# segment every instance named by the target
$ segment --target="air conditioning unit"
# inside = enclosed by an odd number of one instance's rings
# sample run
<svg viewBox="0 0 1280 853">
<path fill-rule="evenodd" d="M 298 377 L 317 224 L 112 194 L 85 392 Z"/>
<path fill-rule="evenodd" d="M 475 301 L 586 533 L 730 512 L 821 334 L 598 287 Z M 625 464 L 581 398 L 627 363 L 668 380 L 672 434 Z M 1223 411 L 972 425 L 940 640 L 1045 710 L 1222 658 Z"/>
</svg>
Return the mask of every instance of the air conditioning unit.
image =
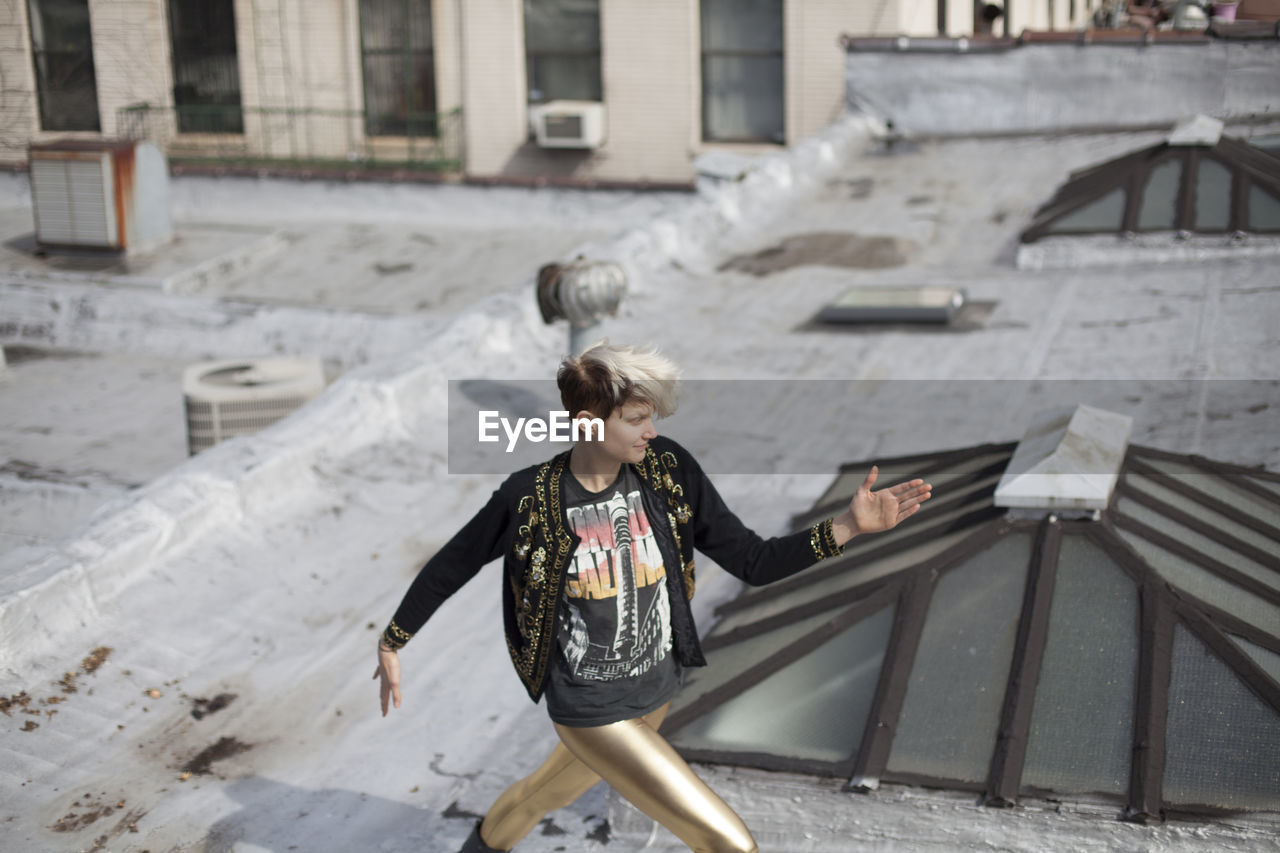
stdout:
<svg viewBox="0 0 1280 853">
<path fill-rule="evenodd" d="M 29 146 L 29 171 L 38 244 L 51 247 L 78 247 L 130 251 L 151 248 L 170 239 L 172 231 L 169 209 L 168 169 L 166 157 L 154 144 L 144 141 L 63 140 Z"/>
<path fill-rule="evenodd" d="M 252 360 L 223 360 L 195 364 L 184 370 L 183 385 L 187 422 L 189 454 L 193 455 L 231 437 L 256 433 L 282 419 L 324 391 L 325 385 L 322 363 L 317 358 L 265 358 Z"/>
<path fill-rule="evenodd" d="M 530 123 L 538 146 L 545 148 L 568 148 L 591 149 L 600 147 L 604 143 L 606 132 L 604 103 L 585 101 L 557 100 L 529 106 Z"/>
</svg>

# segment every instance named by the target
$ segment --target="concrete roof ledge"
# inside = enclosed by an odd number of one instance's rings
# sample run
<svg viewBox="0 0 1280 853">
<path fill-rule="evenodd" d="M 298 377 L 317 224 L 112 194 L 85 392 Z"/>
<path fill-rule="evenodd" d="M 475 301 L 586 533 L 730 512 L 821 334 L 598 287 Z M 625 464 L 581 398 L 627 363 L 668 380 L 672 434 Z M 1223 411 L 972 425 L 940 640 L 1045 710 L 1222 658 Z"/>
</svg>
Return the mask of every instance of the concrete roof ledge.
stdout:
<svg viewBox="0 0 1280 853">
<path fill-rule="evenodd" d="M 1019 244 L 1016 257 L 1016 268 L 1023 270 L 1050 270 L 1108 266 L 1112 267 L 1145 266 L 1157 264 L 1181 264 L 1239 259 L 1280 257 L 1280 236 L 1256 234 L 1182 235 L 1169 231 L 1135 234 L 1068 235 L 1042 238 L 1032 243 Z"/>
<path fill-rule="evenodd" d="M 426 423 L 434 418 L 444 422 L 446 376 L 465 375 L 478 357 L 487 364 L 511 359 L 519 352 L 525 358 L 555 355 L 559 337 L 535 319 L 536 309 L 505 295 L 487 300 L 481 310 L 457 316 L 429 345 L 414 354 L 390 358 L 345 375 L 311 403 L 263 432 L 222 443 L 191 459 L 133 494 L 104 506 L 79 532 L 0 580 L 0 674 L 17 672 L 20 663 L 59 650 L 172 553 L 230 529 L 240 529 L 248 519 L 300 512 L 299 504 L 328 500 L 316 463 L 356 454 L 371 446 L 404 439 L 441 436 L 445 432 Z M 443 448 L 431 462 L 442 469 L 448 462 Z"/>
<path fill-rule="evenodd" d="M 818 185 L 843 164 L 856 148 L 870 140 L 880 125 L 874 117 L 858 114 L 846 114 L 813 136 L 783 150 L 742 164 L 736 180 L 705 183 L 699 187 L 699 198 L 668 215 L 631 230 L 593 251 L 589 256 L 597 260 L 610 260 L 620 264 L 627 273 L 632 295 L 643 292 L 646 271 L 660 269 L 675 260 L 688 267 L 708 263 L 729 232 L 761 228 L 772 222 L 783 208 L 782 198 Z"/>
<path fill-rule="evenodd" d="M 997 486 L 994 501 L 995 505 L 1009 508 L 1092 510 L 1105 509 L 1118 479 L 1132 427 L 1132 418 L 1081 404 L 1073 410 L 1045 412 L 1038 416 L 1024 435 Z"/>
</svg>

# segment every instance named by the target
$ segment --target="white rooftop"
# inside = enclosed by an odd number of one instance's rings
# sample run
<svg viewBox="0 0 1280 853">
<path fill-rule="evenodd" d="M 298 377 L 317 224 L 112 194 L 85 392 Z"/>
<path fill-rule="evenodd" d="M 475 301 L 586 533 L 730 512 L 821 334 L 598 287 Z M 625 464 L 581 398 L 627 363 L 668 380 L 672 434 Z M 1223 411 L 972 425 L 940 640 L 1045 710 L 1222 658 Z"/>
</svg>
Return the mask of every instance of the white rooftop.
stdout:
<svg viewBox="0 0 1280 853">
<path fill-rule="evenodd" d="M 442 610 L 405 651 L 405 704 L 385 720 L 377 715 L 372 644 L 419 565 L 481 504 L 499 477 L 449 475 L 445 432 L 448 378 L 549 378 L 565 346 L 566 329 L 543 327 L 531 296 L 538 265 L 578 254 L 623 264 L 631 287 L 618 317 L 604 326 L 612 340 L 659 343 L 695 379 L 845 379 L 857 393 L 831 403 L 837 434 L 828 469 L 843 461 L 1018 438 L 1057 381 L 1086 381 L 1133 416 L 1132 441 L 1280 471 L 1279 291 L 1267 259 L 1079 270 L 1016 271 L 1011 264 L 1018 230 L 1069 171 L 1157 141 L 1156 133 L 880 144 L 852 119 L 730 181 L 710 177 L 697 197 L 185 178 L 173 181 L 178 234 L 249 228 L 239 259 L 198 280 L 178 263 L 179 287 L 147 271 L 53 270 L 22 257 L 24 176 L 0 176 L 9 255 L 0 264 L 0 341 L 22 344 L 0 383 L 0 494 L 25 529 L 0 557 L 0 697 L 28 696 L 0 719 L 0 824 L 13 850 L 114 849 L 453 851 L 499 791 L 535 766 L 555 740 L 543 710 L 525 699 L 500 638 L 496 566 L 489 567 Z M 1139 828 L 1092 804 L 992 811 L 959 796 L 891 787 L 852 801 L 831 782 L 708 768 L 714 786 L 747 815 L 764 851 L 1051 849 L 1265 850 L 1275 835 L 1245 820 Z M 319 353 L 337 380 L 323 397 L 275 428 L 184 461 L 180 395 L 182 367 L 202 358 Z M 971 313 L 953 328 L 815 326 L 812 315 L 854 284 L 963 286 Z M 531 834 L 520 851 L 680 849 L 598 788 Z M 728 502 L 761 531 L 774 532 L 825 488 L 829 475 L 718 476 Z M 760 405 L 781 412 L 782 431 L 761 436 L 749 422 L 724 423 L 708 440 L 746 443 L 781 472 L 817 471 L 801 414 L 787 422 L 787 382 L 776 382 Z M 936 397 L 908 420 L 866 417 L 903 389 L 902 380 L 936 383 Z M 704 566 L 696 609 L 705 630 L 713 606 L 737 591 L 724 574 Z M 725 265 L 759 252 L 766 276 Z M 80 664 L 99 646 L 113 650 L 91 675 Z M 196 719 L 192 714 L 225 693 L 225 707 Z"/>
</svg>

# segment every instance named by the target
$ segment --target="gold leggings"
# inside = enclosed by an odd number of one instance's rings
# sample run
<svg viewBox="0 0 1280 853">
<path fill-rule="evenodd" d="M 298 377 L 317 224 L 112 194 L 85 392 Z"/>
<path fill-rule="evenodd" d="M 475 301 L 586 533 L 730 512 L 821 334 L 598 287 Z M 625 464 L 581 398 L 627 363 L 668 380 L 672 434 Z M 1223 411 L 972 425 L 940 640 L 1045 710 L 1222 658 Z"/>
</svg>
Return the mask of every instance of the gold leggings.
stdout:
<svg viewBox="0 0 1280 853">
<path fill-rule="evenodd" d="M 561 741 L 538 769 L 509 788 L 493 803 L 480 828 L 481 839 L 492 848 L 508 851 L 551 811 L 569 805 L 602 778 L 622 796 L 673 833 L 696 853 L 756 853 L 757 847 L 743 821 L 693 771 L 657 731 L 669 707 L 665 706 L 643 717 L 602 726 L 578 728 L 554 724 Z"/>
</svg>

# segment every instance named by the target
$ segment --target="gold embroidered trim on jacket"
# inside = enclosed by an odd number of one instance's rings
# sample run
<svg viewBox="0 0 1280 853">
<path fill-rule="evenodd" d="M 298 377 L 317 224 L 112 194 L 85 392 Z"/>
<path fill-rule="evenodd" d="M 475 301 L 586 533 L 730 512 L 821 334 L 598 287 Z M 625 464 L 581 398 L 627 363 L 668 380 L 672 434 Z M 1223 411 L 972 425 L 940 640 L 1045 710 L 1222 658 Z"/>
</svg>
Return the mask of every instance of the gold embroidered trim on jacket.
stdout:
<svg viewBox="0 0 1280 853">
<path fill-rule="evenodd" d="M 833 519 L 829 518 L 821 522 L 815 523 L 810 529 L 810 544 L 816 560 L 821 560 L 840 555 L 844 548 L 836 543 L 833 530 Z"/>
<path fill-rule="evenodd" d="M 517 528 L 514 555 L 523 568 L 520 579 L 511 578 L 517 628 L 523 643 L 518 649 L 509 636 L 506 643 L 515 668 L 528 687 L 533 688 L 541 683 L 550 657 L 548 649 L 555 636 L 555 613 L 563 582 L 564 569 L 570 560 L 571 538 L 564 527 L 560 488 L 567 457 L 563 454 L 539 467 L 535 476 L 534 495 L 520 498 L 517 509 L 524 516 Z"/>
<path fill-rule="evenodd" d="M 684 486 L 677 482 L 671 472 L 678 467 L 678 460 L 672 451 L 665 451 L 659 456 L 651 447 L 637 468 L 642 477 L 666 503 L 669 511 L 667 515 L 679 559 L 687 598 L 692 599 L 696 585 L 694 561 L 690 547 L 687 558 L 681 533 L 682 527 L 686 528 L 692 523 L 693 513 L 685 497 Z"/>
<path fill-rule="evenodd" d="M 404 647 L 412 637 L 413 635 L 403 630 L 392 620 L 384 631 L 381 640 L 389 648 L 393 650 L 398 650 Z"/>
</svg>

